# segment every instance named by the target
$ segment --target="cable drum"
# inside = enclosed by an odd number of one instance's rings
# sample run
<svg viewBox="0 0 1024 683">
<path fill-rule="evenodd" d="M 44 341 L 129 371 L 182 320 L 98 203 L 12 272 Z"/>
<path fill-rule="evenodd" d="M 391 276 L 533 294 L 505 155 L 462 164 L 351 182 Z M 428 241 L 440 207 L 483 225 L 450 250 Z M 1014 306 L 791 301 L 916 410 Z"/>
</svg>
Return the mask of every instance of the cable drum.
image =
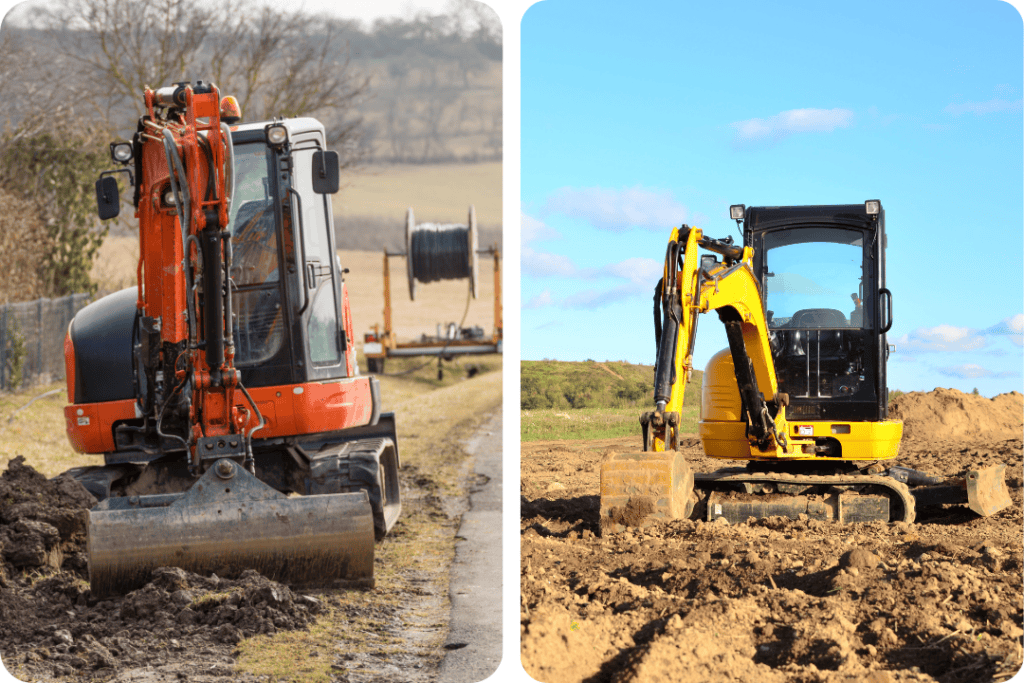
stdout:
<svg viewBox="0 0 1024 683">
<path fill-rule="evenodd" d="M 446 280 L 469 279 L 473 298 L 477 298 L 478 264 L 477 252 L 478 238 L 474 206 L 469 206 L 468 225 L 427 223 L 416 225 L 412 208 L 407 209 L 406 224 L 406 256 L 408 280 L 411 300 L 415 301 L 417 281 L 424 284 Z"/>
</svg>

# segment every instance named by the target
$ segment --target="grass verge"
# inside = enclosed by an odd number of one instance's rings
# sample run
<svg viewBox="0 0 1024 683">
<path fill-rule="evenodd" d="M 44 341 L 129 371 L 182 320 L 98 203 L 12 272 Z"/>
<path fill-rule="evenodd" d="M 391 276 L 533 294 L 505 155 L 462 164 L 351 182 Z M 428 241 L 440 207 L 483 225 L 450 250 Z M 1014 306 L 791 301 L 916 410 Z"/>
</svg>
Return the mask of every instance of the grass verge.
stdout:
<svg viewBox="0 0 1024 683">
<path fill-rule="evenodd" d="M 36 385 L 11 393 L 0 393 L 0 470 L 6 469 L 7 463 L 16 456 L 23 455 L 27 463 L 48 477 L 53 477 L 73 467 L 102 464 L 102 457 L 79 454 L 74 451 L 67 440 L 63 410 L 68 401 L 63 382 L 46 385 Z M 61 390 L 46 396 L 41 395 L 57 389 Z M 31 400 L 43 396 L 29 405 Z"/>
<path fill-rule="evenodd" d="M 573 439 L 593 439 L 614 438 L 640 434 L 639 418 L 640 410 L 635 408 L 583 408 L 581 409 L 538 409 L 521 411 L 521 441 Z M 684 406 L 680 433 L 695 433 L 699 416 L 699 406 Z"/>
<path fill-rule="evenodd" d="M 367 591 L 327 591 L 320 594 L 331 607 L 310 630 L 247 639 L 238 645 L 237 670 L 265 677 L 269 682 L 284 681 L 315 683 L 353 676 L 359 679 L 379 677 L 382 663 L 409 671 L 406 680 L 418 680 L 436 667 L 442 657 L 449 610 L 448 569 L 453 559 L 458 516 L 447 508 L 465 495 L 467 457 L 462 444 L 501 403 L 501 371 L 484 372 L 470 379 L 451 372 L 436 386 L 436 366 L 429 365 L 399 377 L 380 376 L 385 410 L 395 411 L 402 471 L 403 512 L 389 536 L 375 546 L 375 588 Z M 494 370 L 500 370 L 500 359 L 490 359 Z"/>
</svg>

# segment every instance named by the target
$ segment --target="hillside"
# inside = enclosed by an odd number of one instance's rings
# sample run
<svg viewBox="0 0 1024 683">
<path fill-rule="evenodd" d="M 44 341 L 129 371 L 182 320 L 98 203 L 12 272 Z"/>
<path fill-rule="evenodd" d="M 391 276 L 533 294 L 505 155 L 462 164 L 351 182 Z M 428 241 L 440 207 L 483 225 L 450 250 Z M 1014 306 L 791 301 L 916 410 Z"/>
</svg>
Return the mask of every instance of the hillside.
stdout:
<svg viewBox="0 0 1024 683">
<path fill-rule="evenodd" d="M 521 409 L 528 410 L 551 408 L 613 408 L 642 406 L 651 403 L 653 396 L 654 368 L 650 365 L 633 364 L 622 361 L 593 362 L 545 361 L 521 361 Z M 684 406 L 698 406 L 703 372 L 694 371 L 686 390 Z"/>
</svg>

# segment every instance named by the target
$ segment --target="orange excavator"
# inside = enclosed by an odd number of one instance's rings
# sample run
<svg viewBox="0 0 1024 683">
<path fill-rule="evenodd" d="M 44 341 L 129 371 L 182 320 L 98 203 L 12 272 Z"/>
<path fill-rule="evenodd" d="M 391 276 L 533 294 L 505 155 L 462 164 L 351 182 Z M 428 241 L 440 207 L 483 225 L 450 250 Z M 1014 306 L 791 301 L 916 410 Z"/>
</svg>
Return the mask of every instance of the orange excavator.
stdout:
<svg viewBox="0 0 1024 683">
<path fill-rule="evenodd" d="M 99 216 L 106 220 L 120 213 L 117 174 L 125 174 L 133 186 L 140 245 L 137 286 L 108 296 L 83 309 L 70 324 L 65 343 L 68 401 L 65 413 L 69 441 L 77 451 L 102 457 L 103 464 L 71 471 L 101 502 L 90 511 L 88 542 L 91 587 L 96 596 L 122 592 L 144 584 L 153 568 L 165 565 L 224 576 L 250 568 L 292 585 L 372 585 L 374 542 L 386 534 L 400 514 L 399 461 L 394 415 L 382 412 L 378 380 L 356 374 L 353 330 L 343 270 L 336 255 L 330 195 L 339 189 L 338 153 L 327 150 L 324 126 L 310 117 L 241 124 L 237 103 L 212 84 L 199 81 L 145 91 L 145 110 L 132 141 L 111 144 L 111 158 L 123 168 L 102 173 L 96 185 Z"/>
</svg>

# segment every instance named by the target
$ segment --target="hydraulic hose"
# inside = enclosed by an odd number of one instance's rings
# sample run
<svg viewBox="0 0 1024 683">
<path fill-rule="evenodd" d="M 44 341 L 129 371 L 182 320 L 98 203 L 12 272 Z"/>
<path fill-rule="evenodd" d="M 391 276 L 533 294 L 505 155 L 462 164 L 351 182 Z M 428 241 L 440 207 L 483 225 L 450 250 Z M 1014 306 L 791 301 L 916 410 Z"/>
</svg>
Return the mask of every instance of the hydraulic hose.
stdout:
<svg viewBox="0 0 1024 683">
<path fill-rule="evenodd" d="M 679 258 L 684 245 L 678 241 L 671 241 L 668 246 L 666 256 L 666 278 L 661 287 L 662 297 L 662 323 L 655 373 L 655 402 L 658 410 L 662 410 L 671 398 L 675 372 L 675 359 L 678 342 L 678 332 L 682 313 L 677 285 L 676 287 Z"/>
</svg>

